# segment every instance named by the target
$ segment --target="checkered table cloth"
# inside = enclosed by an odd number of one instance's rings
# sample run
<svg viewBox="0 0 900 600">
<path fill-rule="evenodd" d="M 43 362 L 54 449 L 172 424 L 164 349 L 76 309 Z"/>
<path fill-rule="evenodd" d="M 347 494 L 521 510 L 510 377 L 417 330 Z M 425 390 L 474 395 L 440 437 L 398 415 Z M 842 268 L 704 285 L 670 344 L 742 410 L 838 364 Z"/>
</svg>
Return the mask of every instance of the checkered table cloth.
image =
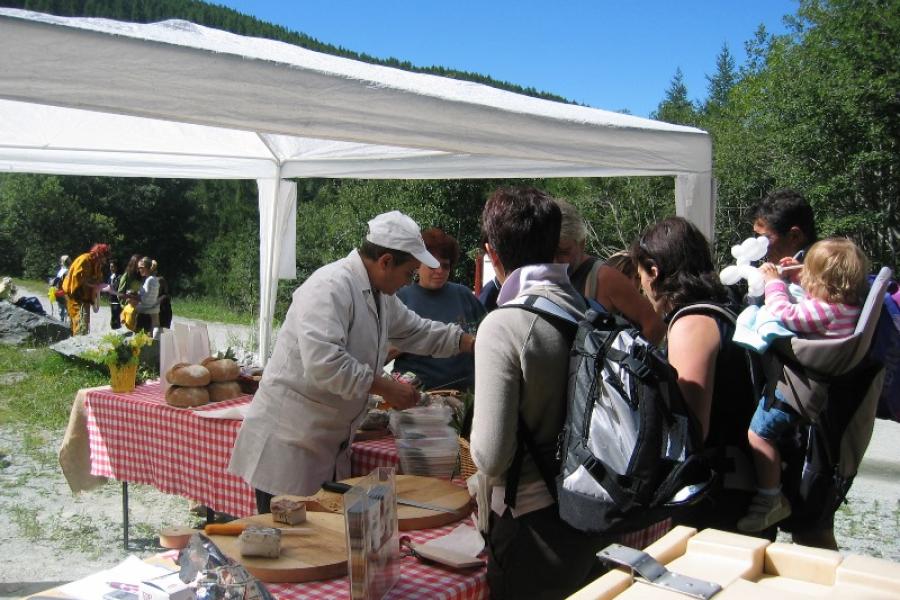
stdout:
<svg viewBox="0 0 900 600">
<path fill-rule="evenodd" d="M 88 391 L 84 402 L 90 447 L 91 474 L 134 483 L 149 484 L 166 493 L 182 495 L 217 511 L 240 517 L 256 514 L 254 490 L 241 479 L 228 473 L 227 467 L 235 440 L 241 425 L 241 420 L 201 418 L 196 413 L 207 410 L 215 410 L 248 403 L 252 397 L 245 396 L 192 409 L 174 408 L 165 403 L 162 387 L 159 383 L 147 383 L 128 393 L 114 393 L 108 387 Z M 353 444 L 352 471 L 353 476 L 366 475 L 378 466 L 398 466 L 398 455 L 392 438 L 386 438 Z"/>
<path fill-rule="evenodd" d="M 134 483 L 149 484 L 166 493 L 182 495 L 215 510 L 239 517 L 256 514 L 254 490 L 243 480 L 226 472 L 234 442 L 241 425 L 241 420 L 200 418 L 196 413 L 247 403 L 251 397 L 245 396 L 192 409 L 174 408 L 165 403 L 160 383 L 148 383 L 128 393 L 114 393 L 106 387 L 89 392 L 84 402 L 90 443 L 91 474 Z"/>
<path fill-rule="evenodd" d="M 407 599 L 412 600 L 426 599 L 431 600 L 479 600 L 489 598 L 486 580 L 486 567 L 457 571 L 437 565 L 424 564 L 414 557 L 407 556 L 401 559 L 401 577 L 385 598 L 391 600 Z M 319 600 L 344 599 L 350 597 L 349 581 L 347 577 L 296 584 L 266 584 L 267 588 L 280 600 Z M 415 542 L 422 543 L 449 533 L 459 524 L 452 524 L 445 527 L 423 530 L 400 532 L 400 536 L 407 535 Z"/>
</svg>

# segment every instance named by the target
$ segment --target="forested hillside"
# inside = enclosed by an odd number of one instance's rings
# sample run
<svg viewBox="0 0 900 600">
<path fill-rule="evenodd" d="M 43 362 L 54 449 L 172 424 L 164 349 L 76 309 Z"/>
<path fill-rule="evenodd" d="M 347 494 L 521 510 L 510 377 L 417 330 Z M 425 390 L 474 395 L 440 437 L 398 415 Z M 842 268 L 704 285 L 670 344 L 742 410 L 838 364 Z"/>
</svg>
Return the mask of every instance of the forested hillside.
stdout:
<svg viewBox="0 0 900 600">
<path fill-rule="evenodd" d="M 797 14 L 789 16 L 790 34 L 772 37 L 761 28 L 747 44 L 749 59 L 737 65 L 729 48 L 723 46 L 700 101 L 685 86 L 678 70 L 653 116 L 661 120 L 698 126 L 710 132 L 714 143 L 714 169 L 718 184 L 717 244 L 724 261 L 729 247 L 751 233 L 747 212 L 768 190 L 789 185 L 803 191 L 815 208 L 822 235 L 851 235 L 877 264 L 896 265 L 900 215 L 897 209 L 900 169 L 900 0 L 801 0 Z M 258 240 L 255 184 L 251 182 L 124 179 L 22 175 L 0 175 L 0 274 L 46 276 L 61 253 L 76 254 L 100 239 L 111 242 L 121 260 L 133 252 L 155 255 L 178 293 L 216 295 L 236 307 L 254 311 L 258 296 Z M 486 195 L 497 186 L 518 183 L 507 181 L 393 181 L 303 180 L 299 182 L 297 251 L 299 280 L 281 283 L 279 311 L 285 310 L 290 291 L 318 266 L 347 253 L 363 236 L 367 218 L 393 207 L 409 213 L 423 226 L 440 226 L 459 238 L 465 250 L 477 247 L 479 214 Z M 592 226 L 591 248 L 601 256 L 627 245 L 643 226 L 673 212 L 673 180 L 664 178 L 554 179 L 531 182 L 580 206 Z M 314 49 L 375 61 L 224 8 L 192 0 L 137 1 L 7 2 L 0 4 L 68 15 L 80 14 L 142 21 L 181 18 L 243 34 L 279 39 Z M 466 258 L 455 277 L 471 285 L 474 262 Z M 479 75 L 449 74 L 530 93 Z M 415 67 L 392 59 L 383 63 L 404 68 Z"/>
</svg>

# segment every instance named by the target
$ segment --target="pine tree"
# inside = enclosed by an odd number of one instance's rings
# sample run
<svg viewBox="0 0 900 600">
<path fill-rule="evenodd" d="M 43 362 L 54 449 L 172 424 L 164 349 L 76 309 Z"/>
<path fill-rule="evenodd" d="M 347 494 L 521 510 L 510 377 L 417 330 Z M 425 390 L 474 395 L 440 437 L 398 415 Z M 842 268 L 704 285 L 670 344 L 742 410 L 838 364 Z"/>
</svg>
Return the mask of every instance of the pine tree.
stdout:
<svg viewBox="0 0 900 600">
<path fill-rule="evenodd" d="M 708 95 L 705 108 L 706 112 L 719 109 L 727 104 L 728 94 L 737 81 L 737 75 L 734 58 L 729 49 L 727 43 L 724 43 L 721 50 L 716 59 L 716 72 L 712 77 L 708 76 L 706 78 L 708 82 Z"/>
<path fill-rule="evenodd" d="M 666 92 L 665 97 L 651 117 L 658 120 L 676 124 L 695 125 L 698 121 L 698 116 L 695 106 L 688 98 L 688 93 L 683 74 L 679 66 L 676 71 L 672 81 Z"/>
</svg>

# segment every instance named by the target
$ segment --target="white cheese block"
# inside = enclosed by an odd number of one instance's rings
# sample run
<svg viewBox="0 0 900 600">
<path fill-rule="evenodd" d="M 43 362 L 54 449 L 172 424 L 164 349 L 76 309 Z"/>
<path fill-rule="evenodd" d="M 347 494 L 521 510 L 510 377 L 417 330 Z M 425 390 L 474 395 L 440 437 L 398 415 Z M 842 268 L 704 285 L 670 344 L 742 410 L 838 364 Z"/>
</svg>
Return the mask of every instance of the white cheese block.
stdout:
<svg viewBox="0 0 900 600">
<path fill-rule="evenodd" d="M 279 495 L 272 498 L 270 505 L 272 517 L 275 522 L 284 523 L 290 525 L 296 525 L 306 521 L 306 504 L 303 498 L 299 496 L 283 495 Z"/>
<path fill-rule="evenodd" d="M 245 556 L 254 556 L 270 558 L 278 558 L 280 554 L 281 540 L 281 534 L 280 530 L 274 528 L 256 527 L 249 527 L 242 532 L 238 538 L 240 555 Z"/>
</svg>

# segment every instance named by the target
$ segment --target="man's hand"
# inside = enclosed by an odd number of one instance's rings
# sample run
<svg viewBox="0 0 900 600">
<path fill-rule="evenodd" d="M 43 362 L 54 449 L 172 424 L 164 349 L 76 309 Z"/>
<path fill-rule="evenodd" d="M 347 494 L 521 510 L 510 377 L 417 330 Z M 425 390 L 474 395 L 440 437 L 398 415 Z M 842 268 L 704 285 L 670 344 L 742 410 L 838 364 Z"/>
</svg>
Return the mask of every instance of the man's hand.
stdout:
<svg viewBox="0 0 900 600">
<path fill-rule="evenodd" d="M 392 407 L 399 410 L 410 408 L 417 405 L 420 398 L 420 394 L 413 386 L 393 380 L 395 379 L 376 376 L 370 389 L 370 393 L 381 396 L 384 401 Z"/>
<path fill-rule="evenodd" d="M 459 347 L 460 353 L 473 353 L 474 351 L 475 336 L 465 333 L 460 337 Z"/>
</svg>

